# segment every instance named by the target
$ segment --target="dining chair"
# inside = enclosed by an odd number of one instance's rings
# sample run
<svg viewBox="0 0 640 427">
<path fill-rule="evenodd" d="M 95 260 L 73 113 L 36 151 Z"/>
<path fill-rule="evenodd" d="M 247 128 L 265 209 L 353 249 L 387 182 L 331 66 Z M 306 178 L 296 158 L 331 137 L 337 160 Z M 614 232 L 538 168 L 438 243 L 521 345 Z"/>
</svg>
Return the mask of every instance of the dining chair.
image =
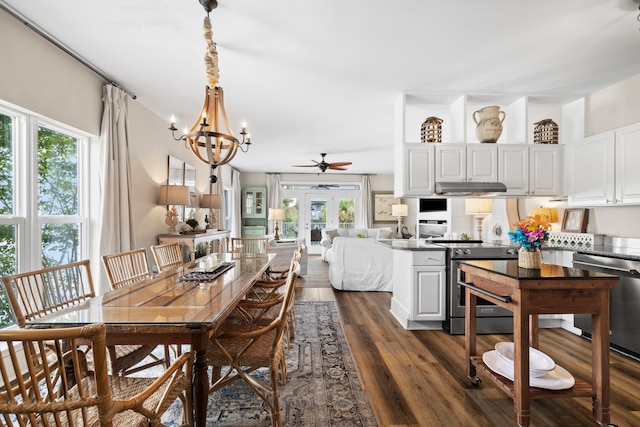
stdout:
<svg viewBox="0 0 640 427">
<path fill-rule="evenodd" d="M 144 280 L 150 278 L 150 272 L 148 266 L 146 251 L 144 248 L 114 254 L 102 256 L 102 258 L 111 288 L 115 289 L 130 285 Z"/>
<path fill-rule="evenodd" d="M 103 262 L 111 289 L 118 289 L 138 283 L 151 277 L 148 266 L 145 248 L 142 248 L 103 256 Z M 112 371 L 127 375 L 161 364 L 167 365 L 170 361 L 170 346 L 164 346 L 164 359 L 153 353 L 157 346 L 151 345 L 118 345 L 109 348 L 111 356 L 111 365 Z M 148 363 L 138 366 L 146 357 L 152 360 Z"/>
<path fill-rule="evenodd" d="M 180 267 L 183 263 L 182 255 L 179 243 L 175 242 L 174 243 L 170 243 L 153 246 L 151 248 L 154 259 L 159 272 L 165 272 Z"/>
<path fill-rule="evenodd" d="M 264 255 L 268 253 L 268 238 L 231 238 L 231 252 L 233 257 L 254 257 Z"/>
<path fill-rule="evenodd" d="M 98 426 L 105 427 L 120 426 L 137 427 L 160 426 L 162 415 L 178 397 L 184 396 L 183 423 L 189 426 L 192 422 L 192 403 L 191 380 L 193 357 L 191 352 L 182 355 L 158 378 L 153 378 L 109 376 L 107 371 L 106 340 L 106 329 L 104 324 L 94 324 L 81 327 L 38 329 L 0 330 L 0 344 L 6 357 L 0 357 L 1 398 L 0 403 L 0 426 L 70 426 L 79 427 Z M 93 357 L 90 371 L 81 361 L 83 356 L 78 349 L 81 343 L 90 342 Z"/>
<path fill-rule="evenodd" d="M 2 277 L 6 294 L 19 327 L 24 328 L 27 322 L 35 320 L 68 307 L 81 303 L 95 296 L 94 288 L 89 259 L 68 264 Z M 154 350 L 155 346 L 120 345 L 108 347 L 112 372 L 124 373 L 127 369 L 137 364 L 143 360 Z M 155 364 L 161 363 L 154 360 Z"/>
<path fill-rule="evenodd" d="M 287 277 L 286 289 L 276 317 L 267 324 L 256 323 L 240 324 L 236 322 L 225 321 L 212 337 L 207 349 L 207 359 L 212 368 L 212 375 L 210 392 L 217 390 L 236 380 L 244 380 L 247 384 L 266 404 L 271 412 L 271 426 L 282 426 L 280 410 L 278 384 L 278 371 L 281 371 L 283 382 L 286 382 L 286 364 L 284 348 L 284 333 L 287 321 L 287 312 L 293 301 L 296 273 L 292 272 Z M 270 379 L 267 383 L 252 373 L 261 368 L 268 368 L 270 372 Z M 222 374 L 222 369 L 225 365 L 230 368 Z"/>
</svg>

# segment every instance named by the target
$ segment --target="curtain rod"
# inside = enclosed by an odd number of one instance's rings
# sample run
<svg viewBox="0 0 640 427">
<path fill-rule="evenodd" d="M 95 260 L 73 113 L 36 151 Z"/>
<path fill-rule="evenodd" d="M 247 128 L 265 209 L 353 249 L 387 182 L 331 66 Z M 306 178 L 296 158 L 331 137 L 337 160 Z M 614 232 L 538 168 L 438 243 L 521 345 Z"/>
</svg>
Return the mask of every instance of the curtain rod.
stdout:
<svg viewBox="0 0 640 427">
<path fill-rule="evenodd" d="M 25 17 L 20 14 L 5 3 L 0 1 L 0 8 L 45 39 L 66 53 L 86 67 L 111 84 L 119 88 L 132 97 L 130 98 L 137 99 L 136 95 L 125 87 L 117 82 L 112 78 L 67 47 L 31 22 Z"/>
</svg>

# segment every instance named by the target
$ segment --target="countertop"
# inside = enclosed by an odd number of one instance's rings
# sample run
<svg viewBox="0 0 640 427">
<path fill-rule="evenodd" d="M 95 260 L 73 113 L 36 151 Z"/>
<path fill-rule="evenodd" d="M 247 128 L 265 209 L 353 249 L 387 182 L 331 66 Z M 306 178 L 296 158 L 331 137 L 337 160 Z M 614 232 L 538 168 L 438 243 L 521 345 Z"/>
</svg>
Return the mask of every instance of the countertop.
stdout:
<svg viewBox="0 0 640 427">
<path fill-rule="evenodd" d="M 575 250 L 575 252 L 584 254 L 604 256 L 624 259 L 636 261 L 640 261 L 640 248 L 628 247 L 602 245 L 600 246 L 595 246 L 591 249 L 585 250 Z"/>
<path fill-rule="evenodd" d="M 541 269 L 533 269 L 519 268 L 517 260 L 499 261 L 494 260 L 490 261 L 468 261 L 462 260 L 460 264 L 468 264 L 475 267 L 507 277 L 520 280 L 538 280 L 542 279 L 555 280 L 571 280 L 578 279 L 582 280 L 605 279 L 616 277 L 608 274 L 573 268 L 566 268 L 558 265 L 541 263 Z"/>
<path fill-rule="evenodd" d="M 426 243 L 424 239 L 392 239 L 385 239 L 383 240 L 377 240 L 377 243 L 392 249 L 398 250 L 421 251 L 445 251 L 447 248 L 441 245 L 430 243 Z"/>
</svg>

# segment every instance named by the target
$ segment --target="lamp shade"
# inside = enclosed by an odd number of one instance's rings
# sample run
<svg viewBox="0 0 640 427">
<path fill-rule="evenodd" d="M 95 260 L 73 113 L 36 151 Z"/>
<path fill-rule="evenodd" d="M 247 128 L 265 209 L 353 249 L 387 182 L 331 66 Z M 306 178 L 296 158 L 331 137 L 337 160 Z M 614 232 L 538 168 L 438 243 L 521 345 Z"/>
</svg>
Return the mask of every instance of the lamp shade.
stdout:
<svg viewBox="0 0 640 427">
<path fill-rule="evenodd" d="M 269 208 L 268 219 L 271 220 L 283 220 L 284 218 L 284 209 L 276 208 Z"/>
<path fill-rule="evenodd" d="M 221 207 L 221 196 L 217 194 L 203 194 L 202 197 L 200 206 L 201 208 L 216 209 L 220 209 Z"/>
<path fill-rule="evenodd" d="M 159 198 L 158 205 L 188 205 L 190 201 L 190 196 L 189 187 L 180 185 L 161 185 Z"/>
<path fill-rule="evenodd" d="M 394 204 L 396 205 L 392 205 L 392 216 L 397 217 L 404 217 L 408 216 L 408 205 L 404 204 Z"/>
<path fill-rule="evenodd" d="M 532 216 L 540 215 L 541 219 L 548 222 L 557 222 L 558 220 L 557 209 L 553 208 L 546 208 L 540 207 L 542 208 L 537 208 L 531 209 L 529 215 Z"/>
<path fill-rule="evenodd" d="M 465 199 L 465 213 L 468 215 L 484 215 L 492 213 L 493 207 L 493 203 L 492 199 L 480 198 L 482 199 L 471 199 L 467 198 L 469 199 Z"/>
</svg>

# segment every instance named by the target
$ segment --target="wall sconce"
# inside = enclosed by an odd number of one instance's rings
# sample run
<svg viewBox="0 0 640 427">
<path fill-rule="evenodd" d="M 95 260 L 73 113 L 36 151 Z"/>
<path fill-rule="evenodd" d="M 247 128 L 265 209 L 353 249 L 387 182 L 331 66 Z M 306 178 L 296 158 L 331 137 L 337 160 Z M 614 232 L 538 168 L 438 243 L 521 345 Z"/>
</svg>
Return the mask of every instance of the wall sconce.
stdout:
<svg viewBox="0 0 640 427">
<path fill-rule="evenodd" d="M 167 212 L 165 216 L 165 223 L 169 226 L 168 234 L 180 234 L 175 230 L 178 223 L 178 213 L 175 206 L 179 205 L 181 206 L 188 205 L 190 201 L 190 196 L 189 187 L 180 185 L 161 185 L 158 204 L 167 206 Z"/>
<path fill-rule="evenodd" d="M 397 234 L 397 238 L 402 239 L 403 237 L 401 229 L 402 227 L 402 218 L 408 216 L 408 205 L 404 204 L 396 204 L 392 206 L 392 216 L 396 217 L 398 222 Z"/>
<path fill-rule="evenodd" d="M 200 207 L 209 209 L 209 217 L 205 216 L 205 221 L 207 224 L 206 228 L 216 230 L 217 222 L 217 218 L 216 214 L 212 209 L 220 209 L 222 206 L 222 199 L 220 195 L 216 194 L 203 194 L 202 197 Z"/>
<path fill-rule="evenodd" d="M 268 218 L 269 220 L 273 220 L 275 224 L 274 229 L 274 239 L 276 240 L 280 240 L 280 237 L 278 233 L 279 229 L 278 224 L 278 220 L 283 220 L 284 218 L 284 209 L 276 208 L 269 208 Z"/>
<path fill-rule="evenodd" d="M 492 213 L 493 209 L 493 200 L 484 198 L 478 199 L 473 199 L 469 198 L 465 200 L 465 213 L 468 215 L 474 215 L 476 224 L 476 230 L 478 237 L 478 239 L 482 240 L 482 225 L 484 218 L 488 215 Z"/>
<path fill-rule="evenodd" d="M 542 207 L 538 208 L 531 209 L 529 215 L 533 217 L 540 214 L 541 219 L 548 223 L 558 222 L 558 214 L 557 209 L 553 208 L 547 208 Z"/>
</svg>

